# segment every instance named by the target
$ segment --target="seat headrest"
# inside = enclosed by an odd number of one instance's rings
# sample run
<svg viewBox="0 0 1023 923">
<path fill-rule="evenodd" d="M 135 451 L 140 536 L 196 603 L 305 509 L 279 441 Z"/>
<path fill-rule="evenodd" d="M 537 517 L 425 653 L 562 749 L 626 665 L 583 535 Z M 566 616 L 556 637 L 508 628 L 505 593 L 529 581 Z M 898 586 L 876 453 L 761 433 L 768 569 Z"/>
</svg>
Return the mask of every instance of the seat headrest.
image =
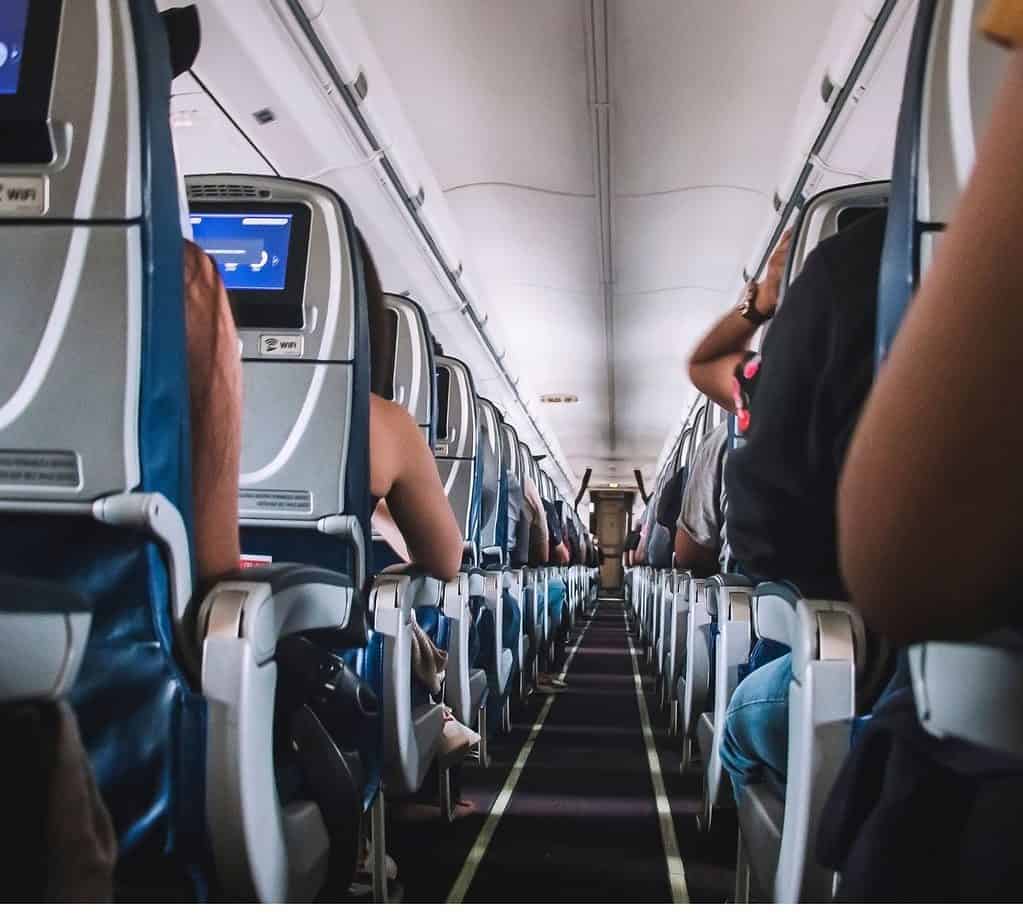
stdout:
<svg viewBox="0 0 1023 923">
<path fill-rule="evenodd" d="M 435 455 L 445 491 L 459 521 L 468 542 L 473 542 L 478 531 L 482 466 L 478 464 L 480 434 L 479 429 L 479 410 L 470 369 L 463 362 L 452 357 L 441 356 L 436 358 L 437 380 L 437 436 Z"/>
<path fill-rule="evenodd" d="M 425 311 L 414 301 L 404 296 L 388 294 L 385 299 L 387 309 L 394 319 L 393 379 L 391 399 L 405 408 L 416 421 L 428 443 L 433 444 L 435 440 L 434 426 L 436 395 L 435 355 L 432 346 L 432 336 Z"/>
<path fill-rule="evenodd" d="M 503 471 L 505 467 L 503 456 L 503 436 L 497 410 L 489 400 L 479 398 L 478 403 L 480 426 L 480 443 L 479 454 L 482 467 L 482 481 L 480 541 L 483 548 L 497 546 L 500 505 L 500 488 Z"/>
</svg>

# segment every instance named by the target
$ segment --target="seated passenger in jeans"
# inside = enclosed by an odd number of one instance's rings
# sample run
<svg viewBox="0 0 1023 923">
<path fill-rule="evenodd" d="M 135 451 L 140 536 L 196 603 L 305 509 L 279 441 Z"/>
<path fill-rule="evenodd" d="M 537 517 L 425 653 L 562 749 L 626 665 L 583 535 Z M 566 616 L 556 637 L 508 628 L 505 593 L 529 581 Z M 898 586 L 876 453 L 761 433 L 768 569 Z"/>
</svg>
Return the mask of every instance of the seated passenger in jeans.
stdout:
<svg viewBox="0 0 1023 923">
<path fill-rule="evenodd" d="M 712 329 L 690 359 L 690 373 L 695 386 L 733 413 L 745 443 L 731 453 L 724 476 L 728 496 L 727 531 L 737 570 L 755 580 L 789 580 L 809 597 L 848 598 L 838 569 L 835 505 L 838 480 L 849 440 L 872 381 L 879 273 L 886 218 L 880 211 L 821 243 L 807 260 L 765 338 L 762 357 L 747 351 L 757 327 L 774 314 L 790 241 L 787 231 L 769 261 L 767 275 L 762 285 L 751 284 L 743 308 L 732 311 Z M 754 653 L 753 670 L 738 686 L 728 707 L 720 756 L 739 800 L 747 785 L 764 780 L 783 789 L 787 770 L 788 713 L 791 655 L 761 644 Z"/>
</svg>

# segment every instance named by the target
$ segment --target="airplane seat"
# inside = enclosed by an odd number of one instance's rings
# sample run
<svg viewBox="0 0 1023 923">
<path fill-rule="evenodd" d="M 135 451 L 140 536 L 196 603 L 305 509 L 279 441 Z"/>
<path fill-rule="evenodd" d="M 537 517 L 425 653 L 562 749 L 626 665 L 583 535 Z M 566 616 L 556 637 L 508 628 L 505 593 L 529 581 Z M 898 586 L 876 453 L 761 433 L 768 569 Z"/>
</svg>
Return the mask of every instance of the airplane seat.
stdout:
<svg viewBox="0 0 1023 923">
<path fill-rule="evenodd" d="M 512 579 L 512 594 L 520 606 L 521 620 L 520 642 L 516 660 L 519 665 L 519 680 L 518 699 L 523 702 L 527 698 L 535 673 L 535 661 L 537 654 L 537 640 L 538 602 L 535 586 L 536 572 L 529 567 L 529 531 L 523 524 L 524 510 L 519 509 L 515 536 L 512 535 L 511 510 L 512 486 L 517 485 L 517 503 L 525 504 L 523 489 L 523 471 L 518 449 L 519 439 L 516 430 L 507 421 L 501 420 L 502 456 L 505 462 L 509 520 L 506 527 L 506 546 Z"/>
<path fill-rule="evenodd" d="M 415 617 L 420 626 L 439 648 L 449 655 L 443 696 L 458 720 L 470 727 L 484 727 L 480 751 L 481 762 L 487 763 L 485 723 L 479 720 L 485 713 L 485 676 L 472 667 L 473 652 L 478 648 L 479 641 L 468 603 L 468 578 L 462 574 L 446 584 L 403 565 L 387 544 L 374 538 L 374 558 L 391 563 L 390 572 L 405 572 L 412 580 Z M 407 410 L 416 422 L 426 442 L 436 451 L 438 410 L 437 363 L 428 318 L 421 306 L 409 297 L 389 294 L 385 298 L 387 311 L 393 320 L 389 397 Z M 442 802 L 451 794 L 446 772 L 442 769 L 440 782 Z M 450 817 L 447 804 L 442 804 L 442 813 Z"/>
<path fill-rule="evenodd" d="M 493 403 L 483 398 L 478 398 L 478 410 L 480 425 L 480 444 L 482 476 L 480 542 L 480 560 L 484 572 L 498 577 L 502 611 L 501 625 L 503 634 L 499 647 L 502 661 L 510 654 L 512 675 L 520 669 L 519 652 L 522 646 L 522 621 L 520 604 L 513 590 L 515 584 L 510 573 L 506 568 L 506 549 L 508 512 L 507 477 L 501 416 Z"/>
<path fill-rule="evenodd" d="M 533 672 L 534 678 L 539 668 L 541 659 L 545 657 L 551 636 L 550 626 L 549 595 L 550 568 L 544 563 L 530 570 L 532 605 L 532 616 L 531 621 L 535 635 Z M 516 449 L 519 461 L 519 478 L 524 482 L 528 479 L 539 490 L 538 466 L 528 447 L 516 434 L 517 442 Z"/>
<path fill-rule="evenodd" d="M 706 711 L 711 700 L 714 659 L 714 642 L 708 604 L 710 589 L 707 579 L 693 578 L 689 580 L 684 643 L 684 657 L 676 686 L 676 699 L 678 703 L 682 742 L 682 765 L 684 770 L 690 766 L 698 719 Z"/>
<path fill-rule="evenodd" d="M 204 701 L 198 689 L 198 649 L 186 617 L 194 581 L 188 396 L 182 270 L 182 224 L 168 107 L 171 72 L 164 28 L 151 2 L 32 3 L 23 40 L 33 57 L 14 92 L 0 97 L 0 169 L 6 190 L 0 214 L 4 284 L 0 296 L 6 332 L 0 343 L 0 526 L 8 542 L 0 598 L 4 700 L 67 695 L 76 713 L 85 747 L 118 836 L 117 894 L 201 898 L 216 886 L 206 850 Z"/>
<path fill-rule="evenodd" d="M 256 589 L 241 595 L 237 578 L 222 586 L 203 604 L 208 649 L 219 651 L 221 669 L 204 671 L 204 687 L 218 704 L 210 734 L 219 742 L 214 757 L 229 766 L 236 755 L 226 743 L 274 709 L 274 677 L 279 676 L 278 734 L 287 738 L 276 750 L 279 777 L 302 780 L 299 787 L 332 816 L 330 885 L 343 890 L 358 858 L 362 813 L 372 810 L 375 898 L 387 899 L 383 863 L 383 788 L 401 792 L 423 776 L 439 745 L 443 722 L 441 706 L 414 709 L 410 700 L 410 625 L 402 578 L 390 578 L 391 600 L 378 583 L 371 596 L 373 631 L 368 633 L 363 598 L 369 572 L 369 370 L 368 315 L 356 230 L 346 206 L 332 191 L 318 185 L 273 177 L 213 175 L 187 178 L 192 230 L 197 242 L 213 255 L 225 281 L 238 327 L 244 380 L 239 507 L 243 564 Z M 340 628 L 350 624 L 359 630 L 316 639 L 332 699 L 346 693 L 355 698 L 344 704 L 351 721 L 341 724 L 333 708 L 317 707 L 319 692 L 290 716 L 281 713 L 283 701 L 296 701 L 287 686 L 305 684 L 303 669 L 312 670 L 313 652 L 294 644 L 265 647 L 265 638 L 249 637 L 250 625 L 236 613 L 260 608 L 259 585 L 274 586 L 279 561 L 296 561 L 322 575 Z M 262 784 L 275 809 L 273 772 L 267 766 Z M 238 846 L 230 837 L 216 847 L 230 857 Z M 253 852 L 262 842 L 249 825 L 240 833 L 254 840 Z M 337 871 L 335 855 L 346 857 L 346 874 Z M 264 766 L 267 754 L 256 751 L 249 759 Z M 310 841 L 297 839 L 294 850 L 308 849 Z M 237 862 L 240 882 L 249 873 Z"/>
<path fill-rule="evenodd" d="M 445 491 L 465 536 L 465 552 L 462 571 L 468 582 L 467 594 L 469 611 L 475 623 L 480 643 L 480 660 L 472 667 L 482 667 L 483 675 L 473 670 L 468 706 L 474 723 L 490 720 L 493 714 L 492 703 L 499 703 L 502 724 L 507 725 L 505 696 L 511 673 L 512 653 L 504 650 L 501 640 L 503 624 L 503 581 L 500 574 L 487 573 L 479 567 L 481 548 L 480 542 L 485 459 L 483 455 L 480 413 L 471 373 L 464 363 L 452 357 L 437 357 L 439 414 L 437 443 L 435 453 Z M 481 712 L 485 698 L 487 707 Z"/>
<path fill-rule="evenodd" d="M 817 864 L 815 857 L 816 833 L 825 803 L 849 749 L 853 721 L 857 713 L 857 685 L 869 656 L 864 625 L 852 604 L 839 601 L 806 599 L 789 583 L 761 583 L 753 594 L 753 627 L 756 637 L 787 645 L 792 650 L 792 678 L 789 694 L 789 729 L 786 783 L 783 792 L 767 781 L 749 786 L 738 804 L 739 836 L 736 900 L 748 901 L 753 894 L 781 903 L 830 900 L 834 886 L 834 872 Z"/>
<path fill-rule="evenodd" d="M 704 763 L 703 799 L 700 820 L 702 830 L 709 831 L 720 792 L 723 769 L 720 758 L 720 749 L 728 704 L 741 678 L 742 667 L 747 664 L 752 647 L 753 585 L 748 578 L 735 574 L 718 574 L 708 580 L 706 590 L 707 612 L 713 643 L 709 710 L 700 715 L 697 721 L 695 734 Z"/>
</svg>

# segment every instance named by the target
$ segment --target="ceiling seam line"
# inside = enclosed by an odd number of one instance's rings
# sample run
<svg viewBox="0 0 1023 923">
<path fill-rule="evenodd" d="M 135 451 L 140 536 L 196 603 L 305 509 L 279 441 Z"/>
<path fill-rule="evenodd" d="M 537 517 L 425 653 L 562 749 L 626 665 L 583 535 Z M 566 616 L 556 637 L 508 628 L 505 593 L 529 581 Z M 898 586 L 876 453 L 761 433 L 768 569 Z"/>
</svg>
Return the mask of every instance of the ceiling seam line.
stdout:
<svg viewBox="0 0 1023 923">
<path fill-rule="evenodd" d="M 506 188 L 554 196 L 591 200 L 597 197 L 592 193 L 579 193 L 505 181 L 479 181 L 441 188 L 444 194 L 475 188 Z"/>
<path fill-rule="evenodd" d="M 620 199 L 640 199 L 676 195 L 691 192 L 710 190 L 727 190 L 747 193 L 770 200 L 772 195 L 755 188 L 732 184 L 694 184 L 674 188 L 645 192 L 627 193 L 618 193 L 616 197 Z"/>
</svg>

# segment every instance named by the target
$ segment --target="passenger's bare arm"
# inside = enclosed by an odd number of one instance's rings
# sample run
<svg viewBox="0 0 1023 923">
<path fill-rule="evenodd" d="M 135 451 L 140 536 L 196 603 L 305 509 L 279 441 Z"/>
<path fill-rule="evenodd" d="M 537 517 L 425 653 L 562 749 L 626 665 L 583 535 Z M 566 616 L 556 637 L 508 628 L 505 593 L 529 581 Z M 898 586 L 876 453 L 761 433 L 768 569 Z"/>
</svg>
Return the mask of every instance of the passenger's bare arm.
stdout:
<svg viewBox="0 0 1023 923">
<path fill-rule="evenodd" d="M 729 412 L 734 412 L 733 384 L 735 367 L 743 359 L 758 326 L 743 317 L 733 307 L 706 335 L 689 359 L 689 375 L 695 387 Z M 758 288 L 755 305 L 757 312 L 766 317 L 775 310 L 791 240 L 791 231 L 785 231 L 769 260 L 766 276 Z"/>
<path fill-rule="evenodd" d="M 412 417 L 401 407 L 375 395 L 371 395 L 370 415 L 372 467 L 371 489 L 375 496 L 387 498 L 390 514 L 405 540 L 412 561 L 440 580 L 451 580 L 461 567 L 463 544 L 461 532 L 443 488 L 434 457 Z"/>
<path fill-rule="evenodd" d="M 682 527 L 676 529 L 674 549 L 676 567 L 680 569 L 690 569 L 696 571 L 698 576 L 704 576 L 712 573 L 717 569 L 718 558 L 716 549 L 708 548 L 696 542 Z"/>
<path fill-rule="evenodd" d="M 208 579 L 236 569 L 239 565 L 238 499 L 242 386 L 237 333 L 226 292 L 213 261 L 195 244 L 186 240 L 184 247 L 185 304 L 192 443 L 192 481 L 194 504 L 194 529 L 198 573 L 201 579 Z"/>
<path fill-rule="evenodd" d="M 1020 344 L 1023 340 L 1023 274 L 1019 270 L 1023 221 L 1023 50 L 1016 50 L 978 153 L 975 171 L 880 374 L 853 439 L 839 491 L 840 554 L 843 572 L 854 599 L 872 626 L 896 641 L 969 637 L 1006 620 L 1006 593 L 1013 591 L 1023 533 L 1023 479 L 1018 472 L 1023 451 L 1023 429 L 1018 423 Z"/>
</svg>

